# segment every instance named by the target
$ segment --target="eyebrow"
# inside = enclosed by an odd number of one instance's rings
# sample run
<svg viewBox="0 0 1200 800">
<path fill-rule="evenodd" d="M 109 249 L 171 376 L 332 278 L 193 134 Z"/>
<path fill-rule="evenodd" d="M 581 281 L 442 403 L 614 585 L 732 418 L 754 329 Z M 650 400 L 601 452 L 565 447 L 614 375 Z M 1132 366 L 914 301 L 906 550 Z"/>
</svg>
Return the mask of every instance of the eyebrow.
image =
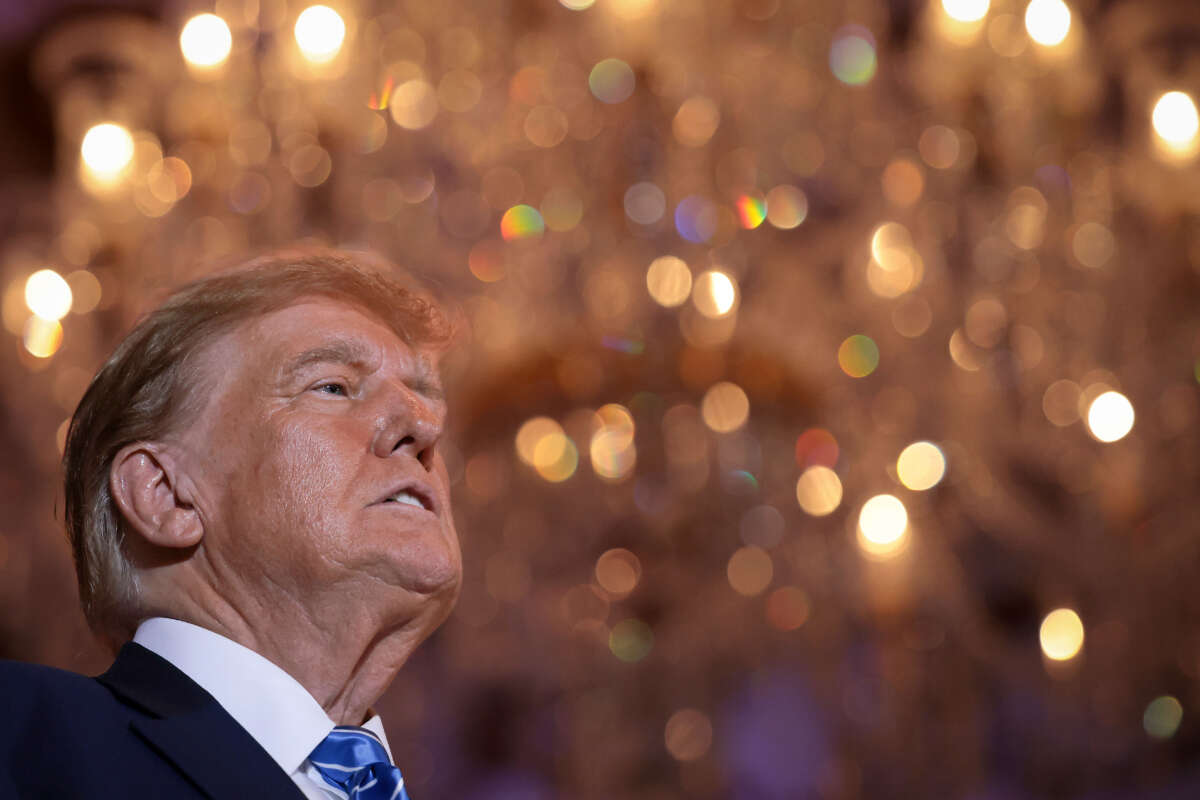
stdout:
<svg viewBox="0 0 1200 800">
<path fill-rule="evenodd" d="M 297 375 L 313 365 L 327 363 L 342 364 L 360 372 L 365 372 L 374 354 L 371 350 L 355 340 L 335 339 L 304 351 L 289 360 L 281 370 L 282 381 L 286 382 L 294 379 Z M 443 400 L 445 396 L 435 369 L 431 367 L 426 358 L 417 356 L 417 369 L 413 375 L 405 380 L 406 385 L 424 396 L 437 400 Z"/>
</svg>

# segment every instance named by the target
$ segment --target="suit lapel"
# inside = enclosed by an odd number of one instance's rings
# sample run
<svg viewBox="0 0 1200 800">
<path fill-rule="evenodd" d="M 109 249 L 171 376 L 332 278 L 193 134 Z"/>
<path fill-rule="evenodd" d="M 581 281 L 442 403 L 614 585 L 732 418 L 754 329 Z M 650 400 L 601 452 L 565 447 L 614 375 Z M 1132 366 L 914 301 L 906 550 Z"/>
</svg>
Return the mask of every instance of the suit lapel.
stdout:
<svg viewBox="0 0 1200 800">
<path fill-rule="evenodd" d="M 211 798 L 252 797 L 263 799 L 296 800 L 303 796 L 290 778 L 261 747 L 208 693 L 166 660 L 133 642 L 123 647 L 112 667 L 96 679 L 148 715 L 130 725 L 151 747 L 172 763 Z"/>
</svg>

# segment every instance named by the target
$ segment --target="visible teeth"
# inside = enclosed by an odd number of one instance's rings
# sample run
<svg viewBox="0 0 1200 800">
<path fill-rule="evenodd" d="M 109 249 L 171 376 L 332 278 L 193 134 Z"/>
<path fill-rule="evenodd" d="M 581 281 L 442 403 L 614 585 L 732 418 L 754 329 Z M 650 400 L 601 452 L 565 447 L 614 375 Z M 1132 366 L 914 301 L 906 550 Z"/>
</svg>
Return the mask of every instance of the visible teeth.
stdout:
<svg viewBox="0 0 1200 800">
<path fill-rule="evenodd" d="M 420 499 L 408 491 L 404 490 L 389 498 L 390 500 L 415 506 L 420 508 L 424 508 L 424 505 Z"/>
</svg>

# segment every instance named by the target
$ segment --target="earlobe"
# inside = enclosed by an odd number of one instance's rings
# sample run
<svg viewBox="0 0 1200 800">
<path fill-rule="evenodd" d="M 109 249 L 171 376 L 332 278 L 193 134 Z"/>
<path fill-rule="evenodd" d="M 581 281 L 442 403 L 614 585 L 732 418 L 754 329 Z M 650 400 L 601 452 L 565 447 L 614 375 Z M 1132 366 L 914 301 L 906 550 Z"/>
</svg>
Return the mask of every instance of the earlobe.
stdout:
<svg viewBox="0 0 1200 800">
<path fill-rule="evenodd" d="M 128 445 L 117 453 L 110 472 L 110 492 L 121 514 L 128 526 L 151 544 L 171 548 L 185 548 L 195 546 L 202 537 L 203 529 L 195 509 L 179 492 L 180 476 L 172 459 L 153 443 L 140 442 Z"/>
</svg>

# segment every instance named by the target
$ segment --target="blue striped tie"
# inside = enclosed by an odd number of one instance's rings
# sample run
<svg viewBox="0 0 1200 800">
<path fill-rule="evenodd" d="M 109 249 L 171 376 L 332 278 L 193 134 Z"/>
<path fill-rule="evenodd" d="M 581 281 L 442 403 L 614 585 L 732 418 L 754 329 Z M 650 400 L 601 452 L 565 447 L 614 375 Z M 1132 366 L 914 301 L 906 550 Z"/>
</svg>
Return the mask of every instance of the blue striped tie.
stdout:
<svg viewBox="0 0 1200 800">
<path fill-rule="evenodd" d="M 379 739 L 365 728 L 350 726 L 338 726 L 310 753 L 309 760 L 328 783 L 345 793 L 350 800 L 409 800 L 400 770 L 391 764 L 388 754 Z"/>
</svg>

